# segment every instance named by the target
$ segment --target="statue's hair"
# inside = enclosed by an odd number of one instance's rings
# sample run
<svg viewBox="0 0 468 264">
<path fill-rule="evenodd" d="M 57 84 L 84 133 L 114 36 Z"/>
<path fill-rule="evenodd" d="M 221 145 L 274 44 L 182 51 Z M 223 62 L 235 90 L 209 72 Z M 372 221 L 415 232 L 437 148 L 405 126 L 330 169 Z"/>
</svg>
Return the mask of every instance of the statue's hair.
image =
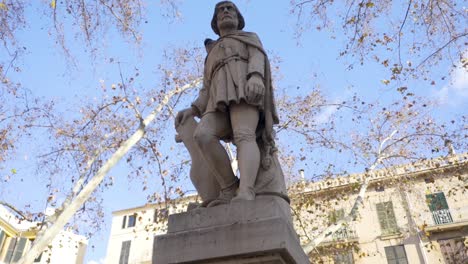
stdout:
<svg viewBox="0 0 468 264">
<path fill-rule="evenodd" d="M 237 14 L 238 20 L 238 30 L 242 30 L 243 29 L 245 25 L 245 21 L 242 15 L 237 7 L 233 2 L 229 1 L 222 1 L 216 4 L 212 20 L 211 21 L 211 26 L 215 34 L 220 35 L 219 29 L 217 23 L 218 6 L 222 4 L 229 3 L 231 3 L 234 7 L 235 10 Z"/>
<path fill-rule="evenodd" d="M 204 40 L 204 46 L 210 45 L 211 43 L 215 42 L 213 39 L 207 38 Z"/>
</svg>

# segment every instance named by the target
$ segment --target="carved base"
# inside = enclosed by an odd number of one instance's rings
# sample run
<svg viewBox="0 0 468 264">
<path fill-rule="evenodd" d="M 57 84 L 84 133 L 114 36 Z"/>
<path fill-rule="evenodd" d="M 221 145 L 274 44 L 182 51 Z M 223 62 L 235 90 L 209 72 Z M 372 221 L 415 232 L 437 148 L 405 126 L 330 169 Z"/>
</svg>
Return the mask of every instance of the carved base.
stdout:
<svg viewBox="0 0 468 264">
<path fill-rule="evenodd" d="M 184 213 L 169 216 L 168 234 L 155 237 L 153 255 L 153 264 L 185 263 L 202 264 L 232 264 L 236 263 L 245 264 L 304 264 L 309 262 L 299 243 L 297 236 L 293 228 L 289 206 L 282 198 L 271 196 L 260 196 L 254 201 L 248 201 L 238 202 L 206 209 L 197 209 Z"/>
</svg>

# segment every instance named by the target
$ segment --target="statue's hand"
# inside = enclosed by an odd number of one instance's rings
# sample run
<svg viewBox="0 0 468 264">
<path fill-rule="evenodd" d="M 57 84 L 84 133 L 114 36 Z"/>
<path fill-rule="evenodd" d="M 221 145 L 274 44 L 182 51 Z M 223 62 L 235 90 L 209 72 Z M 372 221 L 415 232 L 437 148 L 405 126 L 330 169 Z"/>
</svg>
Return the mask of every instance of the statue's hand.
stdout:
<svg viewBox="0 0 468 264">
<path fill-rule="evenodd" d="M 255 103 L 259 101 L 263 97 L 265 90 L 264 82 L 263 81 L 262 77 L 258 74 L 254 74 L 248 79 L 246 89 L 246 98 L 248 103 Z"/>
<path fill-rule="evenodd" d="M 193 117 L 194 115 L 193 110 L 191 107 L 182 110 L 177 113 L 177 115 L 175 119 L 175 128 L 177 129 L 179 125 L 183 125 L 187 119 Z"/>
</svg>

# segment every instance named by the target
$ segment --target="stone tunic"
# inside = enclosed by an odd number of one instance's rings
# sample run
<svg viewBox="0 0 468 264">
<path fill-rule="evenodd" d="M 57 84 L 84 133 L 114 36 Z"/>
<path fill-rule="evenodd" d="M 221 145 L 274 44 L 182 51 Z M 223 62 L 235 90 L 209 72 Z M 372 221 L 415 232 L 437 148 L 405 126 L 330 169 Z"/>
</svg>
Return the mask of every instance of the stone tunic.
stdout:
<svg viewBox="0 0 468 264">
<path fill-rule="evenodd" d="M 264 96 L 255 102 L 247 100 L 247 95 L 246 87 L 247 81 L 251 74 L 257 73 L 264 78 L 265 66 L 265 55 L 255 47 L 246 44 L 236 39 L 228 37 L 224 37 L 217 40 L 207 57 L 205 64 L 203 86 L 199 93 L 199 97 L 191 104 L 197 111 L 199 116 L 210 112 L 221 111 L 227 111 L 227 106 L 233 103 L 238 103 L 244 101 L 252 105 L 258 106 L 260 111 L 263 111 L 264 101 Z"/>
</svg>

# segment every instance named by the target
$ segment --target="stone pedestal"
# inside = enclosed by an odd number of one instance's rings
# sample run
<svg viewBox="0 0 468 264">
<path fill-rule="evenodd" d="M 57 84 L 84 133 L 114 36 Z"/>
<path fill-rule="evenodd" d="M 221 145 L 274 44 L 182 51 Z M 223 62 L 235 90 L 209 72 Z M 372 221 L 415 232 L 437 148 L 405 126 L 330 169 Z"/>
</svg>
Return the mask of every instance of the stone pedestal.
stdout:
<svg viewBox="0 0 468 264">
<path fill-rule="evenodd" d="M 169 216 L 168 231 L 166 235 L 156 236 L 154 241 L 153 264 L 185 263 L 202 264 L 302 264 L 309 263 L 308 259 L 301 247 L 296 234 L 293 228 L 289 205 L 281 198 L 274 196 L 258 196 L 255 201 L 236 202 L 211 208 L 202 208 L 179 214 Z"/>
</svg>

